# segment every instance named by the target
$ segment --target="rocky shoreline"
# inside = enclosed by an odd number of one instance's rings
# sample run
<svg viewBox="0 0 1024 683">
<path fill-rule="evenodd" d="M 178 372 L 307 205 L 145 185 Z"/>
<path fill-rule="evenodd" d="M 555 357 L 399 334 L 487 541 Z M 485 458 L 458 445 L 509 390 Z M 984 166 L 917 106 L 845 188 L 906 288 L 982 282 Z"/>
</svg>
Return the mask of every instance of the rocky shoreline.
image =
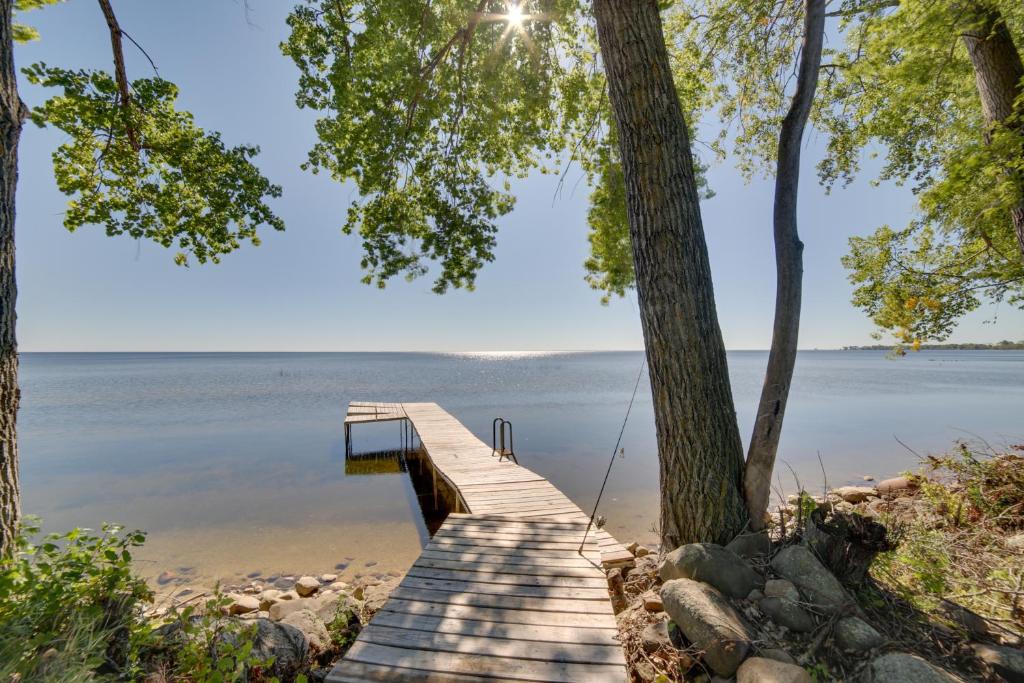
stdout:
<svg viewBox="0 0 1024 683">
<path fill-rule="evenodd" d="M 917 478 L 904 476 L 886 480 L 872 486 L 843 486 L 817 498 L 796 493 L 774 511 L 772 524 L 766 533 L 741 535 L 725 546 L 707 543 L 688 544 L 664 553 L 641 549 L 632 568 L 609 570 L 608 580 L 633 681 L 680 681 L 756 683 L 810 683 L 815 680 L 898 681 L 909 683 L 948 683 L 967 680 L 1024 681 L 1024 652 L 1020 636 L 963 608 L 954 617 L 942 642 L 959 646 L 957 674 L 922 655 L 929 648 L 918 645 L 915 652 L 888 621 L 898 618 L 884 609 L 866 609 L 862 606 L 864 574 L 859 585 L 850 581 L 849 564 L 857 564 L 846 547 L 846 565 L 828 566 L 819 558 L 831 558 L 827 542 L 816 529 L 843 520 L 886 532 L 876 520 L 889 522 L 907 515 L 926 525 L 943 525 L 932 504 L 921 497 Z M 1006 547 L 1024 549 L 1024 533 L 1006 537 Z"/>
</svg>

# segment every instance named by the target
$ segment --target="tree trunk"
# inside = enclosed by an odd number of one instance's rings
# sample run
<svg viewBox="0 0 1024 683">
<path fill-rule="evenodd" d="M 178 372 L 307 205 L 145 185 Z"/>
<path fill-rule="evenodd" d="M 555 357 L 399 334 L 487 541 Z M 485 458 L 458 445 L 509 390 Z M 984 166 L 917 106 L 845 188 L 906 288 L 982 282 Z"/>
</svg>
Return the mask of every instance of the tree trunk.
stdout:
<svg viewBox="0 0 1024 683">
<path fill-rule="evenodd" d="M 1003 18 L 997 9 L 974 2 L 964 5 L 966 15 L 962 37 L 973 66 L 983 114 L 991 129 L 1007 125 L 1021 140 L 1018 150 L 1018 155 L 1024 155 L 1024 113 L 1018 100 L 1022 95 L 1022 81 L 1024 73 L 1021 57 Z M 1024 174 L 1018 169 L 1010 170 L 1018 195 L 1018 202 L 1011 210 L 1011 218 L 1021 253 L 1024 259 Z"/>
<path fill-rule="evenodd" d="M 802 262 L 803 243 L 799 239 L 797 220 L 797 205 L 802 137 L 816 91 L 822 51 L 825 17 L 825 0 L 805 0 L 804 36 L 796 87 L 788 112 L 781 125 L 777 157 L 774 205 L 774 238 L 776 255 L 777 285 L 773 334 L 767 368 L 745 466 L 744 491 L 753 529 L 763 528 L 771 490 L 771 480 L 788 396 L 796 361 L 801 305 L 803 267 Z"/>
<path fill-rule="evenodd" d="M 0 145 L 0 278 L 0 556 L 11 554 L 20 516 L 20 496 L 16 425 L 20 394 L 18 383 L 18 360 L 15 330 L 16 317 L 15 240 L 15 197 L 17 181 L 17 154 L 22 124 L 27 112 L 18 95 L 13 55 L 12 22 L 12 0 L 0 0 Z"/>
<path fill-rule="evenodd" d="M 725 349 L 717 318 L 709 261 L 700 215 L 691 148 L 686 125 L 672 76 L 656 0 L 594 0 L 593 6 L 612 108 L 615 116 L 626 187 L 627 207 L 642 327 L 650 372 L 659 451 L 661 494 L 660 533 L 666 549 L 697 541 L 727 542 L 745 526 L 747 518 L 742 489 L 743 456 L 729 380 Z"/>
</svg>

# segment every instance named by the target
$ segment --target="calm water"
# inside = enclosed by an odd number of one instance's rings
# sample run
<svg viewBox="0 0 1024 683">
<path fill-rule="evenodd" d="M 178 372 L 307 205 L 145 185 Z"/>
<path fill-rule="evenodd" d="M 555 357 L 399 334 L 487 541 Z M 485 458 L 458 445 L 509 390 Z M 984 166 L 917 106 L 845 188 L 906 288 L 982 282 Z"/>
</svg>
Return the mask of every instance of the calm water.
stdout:
<svg viewBox="0 0 1024 683">
<path fill-rule="evenodd" d="M 519 461 L 549 478 L 586 510 L 591 506 L 616 438 L 642 357 L 639 352 L 551 354 L 24 354 L 22 364 L 21 456 L 25 511 L 43 516 L 48 527 L 59 529 L 113 520 L 151 532 L 143 558 L 149 574 L 186 566 L 197 581 L 235 577 L 251 571 L 327 571 L 341 562 L 351 574 L 373 562 L 376 570 L 405 569 L 420 551 L 426 528 L 408 475 L 346 473 L 342 429 L 343 412 L 348 400 L 437 401 L 489 444 L 491 420 L 499 414 L 513 422 Z M 920 452 L 942 451 L 956 439 L 980 435 L 994 443 L 1024 442 L 1024 352 L 960 352 L 922 352 L 894 362 L 879 352 L 801 352 L 780 453 L 806 485 L 820 485 L 819 452 L 831 485 L 858 480 L 865 474 L 886 476 L 915 466 L 916 460 L 894 437 Z M 649 538 L 657 515 L 657 468 L 652 405 L 645 380 L 625 434 L 625 457 L 617 459 L 602 507 L 611 532 L 623 540 Z M 731 352 L 729 359 L 742 434 L 748 437 L 767 353 Z M 395 423 L 354 427 L 355 449 L 365 451 L 399 447 L 399 428 Z M 780 466 L 781 488 L 792 491 L 793 474 Z"/>
</svg>

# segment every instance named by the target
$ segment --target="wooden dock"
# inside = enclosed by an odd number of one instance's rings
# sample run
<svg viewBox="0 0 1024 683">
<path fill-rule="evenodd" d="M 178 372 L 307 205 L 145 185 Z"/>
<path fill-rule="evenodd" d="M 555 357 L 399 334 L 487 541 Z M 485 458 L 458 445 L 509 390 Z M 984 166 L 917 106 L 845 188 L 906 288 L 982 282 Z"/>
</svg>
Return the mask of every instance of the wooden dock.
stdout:
<svg viewBox="0 0 1024 683">
<path fill-rule="evenodd" d="M 405 418 L 412 424 L 435 475 L 455 494 L 457 511 L 449 516 L 387 602 L 327 679 L 332 683 L 360 681 L 623 681 L 627 676 L 603 567 L 631 563 L 633 556 L 604 531 L 591 529 L 580 552 L 588 520 L 582 510 L 543 477 L 520 465 L 500 459 L 455 418 L 433 403 L 374 404 L 352 403 L 346 421 L 346 441 L 352 424 Z"/>
</svg>

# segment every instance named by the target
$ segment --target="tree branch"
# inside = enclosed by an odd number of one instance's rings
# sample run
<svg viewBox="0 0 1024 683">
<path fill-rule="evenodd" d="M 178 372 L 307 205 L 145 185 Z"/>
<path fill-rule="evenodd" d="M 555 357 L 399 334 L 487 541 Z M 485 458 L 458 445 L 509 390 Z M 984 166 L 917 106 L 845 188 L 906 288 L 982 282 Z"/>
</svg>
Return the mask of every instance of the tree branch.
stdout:
<svg viewBox="0 0 1024 683">
<path fill-rule="evenodd" d="M 110 32 L 116 79 L 122 111 L 124 115 L 126 132 L 130 144 L 135 151 L 139 152 L 141 148 L 138 137 L 131 120 L 131 109 L 132 103 L 129 84 L 126 73 L 123 51 L 122 38 L 122 31 L 111 6 L 109 0 L 98 0 Z"/>
</svg>

